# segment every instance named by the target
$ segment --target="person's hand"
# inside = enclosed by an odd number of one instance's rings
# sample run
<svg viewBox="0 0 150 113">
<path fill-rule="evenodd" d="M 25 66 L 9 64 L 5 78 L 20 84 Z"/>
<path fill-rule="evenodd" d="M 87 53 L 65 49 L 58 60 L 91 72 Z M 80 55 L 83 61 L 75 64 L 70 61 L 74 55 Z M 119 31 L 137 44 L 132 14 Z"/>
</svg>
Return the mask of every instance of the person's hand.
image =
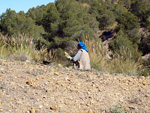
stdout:
<svg viewBox="0 0 150 113">
<path fill-rule="evenodd" d="M 70 55 L 66 52 L 64 52 L 65 56 L 69 56 Z"/>
<path fill-rule="evenodd" d="M 69 54 L 66 52 L 64 52 L 65 55 L 67 59 L 70 59 L 71 58 Z"/>
</svg>

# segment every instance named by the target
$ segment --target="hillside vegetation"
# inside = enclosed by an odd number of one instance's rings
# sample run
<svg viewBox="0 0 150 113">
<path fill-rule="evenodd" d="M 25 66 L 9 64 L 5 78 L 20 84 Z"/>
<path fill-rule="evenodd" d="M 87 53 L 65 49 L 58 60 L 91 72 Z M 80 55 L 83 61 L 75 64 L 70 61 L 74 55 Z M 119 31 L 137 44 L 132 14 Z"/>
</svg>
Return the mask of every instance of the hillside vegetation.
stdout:
<svg viewBox="0 0 150 113">
<path fill-rule="evenodd" d="M 98 70 L 103 72 L 118 73 L 123 73 L 131 75 L 141 75 L 146 76 L 150 75 L 150 57 L 141 57 L 144 56 L 149 56 L 150 48 L 150 32 L 149 34 L 150 26 L 150 1 L 148 0 L 105 0 L 56 0 L 55 3 L 50 3 L 46 5 L 38 6 L 34 8 L 29 9 L 27 13 L 21 12 L 17 13 L 11 9 L 7 9 L 5 13 L 0 16 L 0 37 L 1 43 L 0 47 L 1 57 L 6 58 L 13 58 L 18 60 L 22 60 L 27 59 L 32 61 L 41 62 L 57 62 L 66 65 L 71 64 L 65 58 L 63 52 L 67 51 L 69 54 L 74 55 L 77 42 L 82 41 L 86 43 L 90 54 L 92 67 Z M 104 44 L 104 42 L 107 46 L 107 49 Z"/>
</svg>

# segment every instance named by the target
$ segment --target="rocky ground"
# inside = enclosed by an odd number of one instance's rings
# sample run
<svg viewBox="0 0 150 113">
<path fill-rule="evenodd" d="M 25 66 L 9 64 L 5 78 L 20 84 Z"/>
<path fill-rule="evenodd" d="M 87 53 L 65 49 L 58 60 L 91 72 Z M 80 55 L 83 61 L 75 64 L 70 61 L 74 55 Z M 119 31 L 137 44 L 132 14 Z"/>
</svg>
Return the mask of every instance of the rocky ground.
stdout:
<svg viewBox="0 0 150 113">
<path fill-rule="evenodd" d="M 115 112 L 120 113 L 126 112 L 135 113 L 150 113 L 150 77 L 132 76 L 117 74 L 112 74 L 93 71 L 88 72 L 82 71 L 74 70 L 70 68 L 64 68 L 60 65 L 57 66 L 51 65 L 33 64 L 28 61 L 24 62 L 15 61 L 11 61 L 0 59 L 0 112 L 3 113 L 107 113 L 111 112 L 111 113 Z"/>
</svg>

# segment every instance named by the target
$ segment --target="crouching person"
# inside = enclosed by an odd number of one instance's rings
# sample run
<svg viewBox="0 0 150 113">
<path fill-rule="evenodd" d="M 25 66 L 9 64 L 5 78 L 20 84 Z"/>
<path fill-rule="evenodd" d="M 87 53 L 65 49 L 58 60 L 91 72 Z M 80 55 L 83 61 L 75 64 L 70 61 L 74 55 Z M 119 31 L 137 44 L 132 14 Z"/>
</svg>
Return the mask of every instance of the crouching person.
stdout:
<svg viewBox="0 0 150 113">
<path fill-rule="evenodd" d="M 79 42 L 77 46 L 78 51 L 74 57 L 72 57 L 69 55 L 67 55 L 69 54 L 65 52 L 65 56 L 68 57 L 66 58 L 74 62 L 74 66 L 77 66 L 79 68 L 77 69 L 84 70 L 90 70 L 91 68 L 90 64 L 90 60 L 89 56 L 88 51 L 85 44 L 83 42 Z"/>
</svg>

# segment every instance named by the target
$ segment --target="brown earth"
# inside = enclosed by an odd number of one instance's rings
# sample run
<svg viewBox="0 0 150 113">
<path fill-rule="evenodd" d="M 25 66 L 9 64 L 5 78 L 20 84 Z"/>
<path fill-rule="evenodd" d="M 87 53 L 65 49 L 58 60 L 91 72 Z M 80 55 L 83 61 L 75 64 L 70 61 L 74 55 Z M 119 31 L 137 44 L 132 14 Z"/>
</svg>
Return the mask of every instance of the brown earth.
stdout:
<svg viewBox="0 0 150 113">
<path fill-rule="evenodd" d="M 3 113 L 99 113 L 114 112 L 121 113 L 125 112 L 140 113 L 150 113 L 150 77 L 132 76 L 117 74 L 113 74 L 105 73 L 94 71 L 87 72 L 83 71 L 74 70 L 70 68 L 64 68 L 60 65 L 57 66 L 51 65 L 34 64 L 27 61 L 25 62 L 11 61 L 0 59 L 0 112 Z"/>
</svg>

